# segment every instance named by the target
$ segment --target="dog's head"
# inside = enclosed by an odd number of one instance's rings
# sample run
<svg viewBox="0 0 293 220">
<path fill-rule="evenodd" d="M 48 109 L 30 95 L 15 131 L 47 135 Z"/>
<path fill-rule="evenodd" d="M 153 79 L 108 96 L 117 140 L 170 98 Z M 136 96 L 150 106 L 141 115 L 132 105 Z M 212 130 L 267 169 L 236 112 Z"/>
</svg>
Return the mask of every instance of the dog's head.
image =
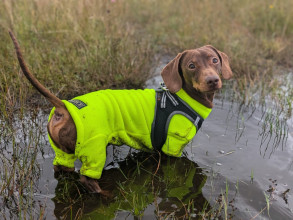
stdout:
<svg viewBox="0 0 293 220">
<path fill-rule="evenodd" d="M 187 50 L 177 55 L 171 62 L 166 65 L 161 74 L 164 81 L 168 89 L 173 93 L 177 92 L 184 86 L 190 89 L 194 89 L 198 92 L 205 93 L 213 93 L 222 87 L 222 83 L 221 78 L 225 79 L 229 79 L 233 76 L 229 63 L 228 56 L 224 53 L 209 45 L 207 45 L 197 49 Z"/>
</svg>

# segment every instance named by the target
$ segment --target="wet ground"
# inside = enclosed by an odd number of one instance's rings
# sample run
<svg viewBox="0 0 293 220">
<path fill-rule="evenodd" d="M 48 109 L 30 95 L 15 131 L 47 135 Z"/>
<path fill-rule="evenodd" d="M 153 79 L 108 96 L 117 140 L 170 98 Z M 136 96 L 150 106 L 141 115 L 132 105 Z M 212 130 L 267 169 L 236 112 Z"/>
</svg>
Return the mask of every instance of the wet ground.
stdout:
<svg viewBox="0 0 293 220">
<path fill-rule="evenodd" d="M 105 199 L 101 196 L 87 194 L 77 180 L 79 175 L 62 176 L 58 179 L 54 178 L 52 162 L 54 155 L 47 141 L 42 143 L 42 153 L 38 153 L 37 162 L 40 166 L 36 190 L 31 195 L 35 201 L 31 206 L 44 207 L 44 217 L 51 219 L 59 218 L 74 219 L 76 215 L 87 219 L 136 219 L 142 217 L 142 219 L 153 219 L 163 217 L 168 219 L 189 217 L 196 219 L 203 216 L 222 219 L 228 218 L 237 219 L 293 219 L 293 118 L 282 122 L 273 119 L 267 120 L 268 116 L 273 114 L 269 109 L 257 108 L 245 108 L 236 103 L 222 100 L 220 96 L 215 99 L 215 107 L 192 142 L 185 149 L 185 157 L 179 158 L 170 158 L 163 156 L 133 152 L 129 153 L 129 147 L 109 147 L 107 164 L 101 182 L 102 187 L 111 193 L 113 197 Z M 161 81 L 160 77 L 155 77 L 150 81 L 146 85 L 152 87 Z M 42 114 L 38 122 L 45 131 L 46 114 Z M 7 207 L 5 212 L 8 218 L 14 215 Z M 29 214 L 29 216 L 39 216 L 39 212 Z M 77 171 L 80 165 L 77 161 L 76 165 Z M 274 122 L 279 123 L 276 130 Z M 280 115 L 274 115 L 275 119 Z"/>
</svg>

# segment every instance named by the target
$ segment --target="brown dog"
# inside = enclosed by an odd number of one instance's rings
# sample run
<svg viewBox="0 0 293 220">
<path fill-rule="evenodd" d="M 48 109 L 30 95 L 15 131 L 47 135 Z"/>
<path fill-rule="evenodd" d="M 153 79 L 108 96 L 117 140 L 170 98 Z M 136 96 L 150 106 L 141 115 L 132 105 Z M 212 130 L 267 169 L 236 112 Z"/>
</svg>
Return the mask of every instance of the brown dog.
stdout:
<svg viewBox="0 0 293 220">
<path fill-rule="evenodd" d="M 221 78 L 226 79 L 230 79 L 232 75 L 227 55 L 212 46 L 208 45 L 197 49 L 187 50 L 177 55 L 163 70 L 161 74 L 168 89 L 173 95 L 183 89 L 187 96 L 203 106 L 202 108 L 211 109 L 213 106 L 213 100 L 215 92 L 222 87 L 222 83 Z M 55 111 L 53 111 L 52 116 L 48 124 L 48 133 L 56 147 L 66 154 L 71 155 L 77 154 L 78 130 L 74 119 L 64 103 L 47 89 L 31 74 L 24 61 L 18 44 L 12 32 L 9 32 L 14 44 L 21 69 L 33 86 L 55 107 Z M 90 191 L 94 192 L 103 193 L 96 178 L 91 175 L 85 174 L 81 176 L 81 181 Z M 137 140 L 139 138 L 134 138 L 128 141 L 128 135 L 124 143 L 138 149 L 154 150 L 155 147 L 151 145 L 150 138 L 145 141 Z M 67 171 L 74 171 L 74 167 L 69 167 L 55 163 L 54 168 L 54 172 Z M 118 141 L 113 137 L 106 143 L 117 144 L 122 144 L 124 139 L 119 136 L 122 141 Z M 165 144 L 161 150 L 166 154 L 178 156 L 179 154 L 166 153 Z M 84 156 L 79 158 L 83 164 L 90 161 L 84 158 Z M 199 128 L 197 126 L 191 137 L 187 137 L 189 142 Z M 180 136 L 180 130 L 175 132 L 173 136 Z M 166 136 L 168 130 L 168 139 L 169 137 L 169 131 L 167 126 Z M 151 108 L 154 108 L 155 104 L 151 104 Z M 186 146 L 186 137 L 183 142 Z M 150 116 L 153 121 L 155 116 Z M 155 103 L 155 99 L 149 103 Z M 148 123 L 148 131 L 151 128 Z M 144 146 L 139 149 L 138 146 Z M 156 98 L 160 101 L 161 98 Z M 151 136 L 150 131 L 148 136 Z M 104 161 L 101 162 L 102 166 Z M 176 99 L 177 101 L 181 99 Z"/>
</svg>

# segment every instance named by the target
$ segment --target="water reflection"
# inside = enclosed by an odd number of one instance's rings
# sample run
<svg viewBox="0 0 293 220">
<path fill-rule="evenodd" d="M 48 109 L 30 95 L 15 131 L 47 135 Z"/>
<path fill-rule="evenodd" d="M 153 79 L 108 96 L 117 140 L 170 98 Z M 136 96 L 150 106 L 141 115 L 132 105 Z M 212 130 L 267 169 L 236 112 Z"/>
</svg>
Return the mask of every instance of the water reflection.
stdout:
<svg viewBox="0 0 293 220">
<path fill-rule="evenodd" d="M 210 205 L 202 193 L 202 187 L 206 184 L 207 177 L 202 171 L 196 163 L 192 162 L 186 158 L 173 158 L 156 154 L 151 154 L 140 153 L 128 157 L 123 161 L 119 163 L 119 168 L 107 170 L 104 171 L 100 184 L 102 188 L 109 191 L 113 196 L 113 198 L 103 198 L 99 195 L 92 195 L 85 193 L 84 189 L 77 183 L 78 175 L 64 176 L 59 179 L 55 192 L 55 196 L 53 200 L 55 204 L 55 214 L 57 218 L 68 219 L 85 213 L 84 218 L 101 219 L 110 219 L 127 215 L 135 216 L 184 217 L 195 215 L 204 209 L 206 211 L 210 209 Z"/>
</svg>

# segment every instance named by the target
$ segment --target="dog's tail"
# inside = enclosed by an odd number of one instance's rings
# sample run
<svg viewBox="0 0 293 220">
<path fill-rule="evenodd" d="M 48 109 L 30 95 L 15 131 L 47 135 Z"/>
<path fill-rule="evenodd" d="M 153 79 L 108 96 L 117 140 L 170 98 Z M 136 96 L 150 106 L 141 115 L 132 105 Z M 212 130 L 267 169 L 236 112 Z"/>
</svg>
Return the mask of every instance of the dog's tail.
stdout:
<svg viewBox="0 0 293 220">
<path fill-rule="evenodd" d="M 46 88 L 39 82 L 29 70 L 27 66 L 26 65 L 21 52 L 20 47 L 12 31 L 9 31 L 10 36 L 14 44 L 18 60 L 21 68 L 23 72 L 26 77 L 35 88 L 54 106 L 57 107 L 65 107 L 64 103 Z"/>
</svg>

